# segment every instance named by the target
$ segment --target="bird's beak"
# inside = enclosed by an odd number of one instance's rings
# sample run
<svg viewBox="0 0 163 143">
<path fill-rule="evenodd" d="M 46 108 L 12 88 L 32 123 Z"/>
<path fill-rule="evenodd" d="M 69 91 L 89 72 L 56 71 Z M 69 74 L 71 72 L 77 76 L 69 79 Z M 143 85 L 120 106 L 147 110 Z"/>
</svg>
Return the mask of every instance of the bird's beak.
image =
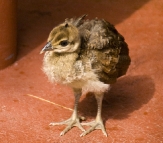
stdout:
<svg viewBox="0 0 163 143">
<path fill-rule="evenodd" d="M 52 49 L 52 47 L 51 42 L 47 42 L 47 43 L 44 47 L 40 52 L 40 54 L 44 53 L 46 51 L 51 51 Z"/>
</svg>

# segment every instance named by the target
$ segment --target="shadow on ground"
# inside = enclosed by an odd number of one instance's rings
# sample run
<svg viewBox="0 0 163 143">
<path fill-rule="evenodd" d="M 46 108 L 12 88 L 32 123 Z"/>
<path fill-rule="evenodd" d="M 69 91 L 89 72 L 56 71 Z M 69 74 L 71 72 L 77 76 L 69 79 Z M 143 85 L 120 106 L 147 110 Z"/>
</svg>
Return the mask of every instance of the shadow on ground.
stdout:
<svg viewBox="0 0 163 143">
<path fill-rule="evenodd" d="M 149 76 L 143 75 L 139 75 L 141 76 L 126 76 L 122 78 L 121 78 L 114 84 L 108 93 L 106 93 L 103 102 L 103 106 L 102 117 L 104 121 L 108 120 L 109 118 L 116 119 L 122 119 L 127 118 L 130 114 L 136 110 L 140 109 L 143 105 L 148 103 L 150 101 L 154 94 L 155 90 L 155 86 L 153 81 Z M 88 94 L 79 104 L 79 112 L 84 116 L 90 118 L 95 118 L 97 110 L 97 106 L 95 98 L 93 94 Z"/>
</svg>

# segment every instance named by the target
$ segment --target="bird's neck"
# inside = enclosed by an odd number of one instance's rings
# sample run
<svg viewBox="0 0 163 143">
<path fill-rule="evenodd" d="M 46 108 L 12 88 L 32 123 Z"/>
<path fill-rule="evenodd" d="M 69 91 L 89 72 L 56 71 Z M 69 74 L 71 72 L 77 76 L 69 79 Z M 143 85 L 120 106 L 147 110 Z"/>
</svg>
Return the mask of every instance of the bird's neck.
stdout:
<svg viewBox="0 0 163 143">
<path fill-rule="evenodd" d="M 63 54 L 65 53 L 60 54 L 51 52 L 47 52 L 45 55 L 43 69 L 44 71 L 47 75 L 51 81 L 60 82 L 64 82 L 69 74 L 73 72 L 74 68 L 73 67 L 78 57 L 78 53 L 67 53 Z"/>
<path fill-rule="evenodd" d="M 78 57 L 78 54 L 75 52 L 71 53 L 53 53 L 51 59 L 52 57 L 53 63 L 54 61 L 57 65 L 57 62 L 59 64 L 63 64 L 64 63 L 66 65 L 71 65 L 75 62 Z"/>
</svg>

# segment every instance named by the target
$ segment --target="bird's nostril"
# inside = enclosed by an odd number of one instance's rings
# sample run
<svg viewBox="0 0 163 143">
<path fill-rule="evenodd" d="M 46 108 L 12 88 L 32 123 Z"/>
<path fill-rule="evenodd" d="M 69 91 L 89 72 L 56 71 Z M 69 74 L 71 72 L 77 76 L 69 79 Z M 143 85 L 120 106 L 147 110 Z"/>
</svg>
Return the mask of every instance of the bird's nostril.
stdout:
<svg viewBox="0 0 163 143">
<path fill-rule="evenodd" d="M 40 53 L 41 54 L 45 52 L 46 51 L 51 51 L 52 49 L 52 47 L 51 42 L 48 42 L 43 48 Z"/>
</svg>

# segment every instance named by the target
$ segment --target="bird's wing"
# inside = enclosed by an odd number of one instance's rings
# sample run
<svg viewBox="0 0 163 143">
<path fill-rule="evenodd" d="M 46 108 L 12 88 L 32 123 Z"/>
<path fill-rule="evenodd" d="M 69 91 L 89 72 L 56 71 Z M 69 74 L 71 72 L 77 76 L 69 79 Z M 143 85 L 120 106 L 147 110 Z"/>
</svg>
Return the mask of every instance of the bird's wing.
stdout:
<svg viewBox="0 0 163 143">
<path fill-rule="evenodd" d="M 115 30 L 114 26 L 104 20 L 100 20 L 96 19 L 94 20 L 90 20 L 92 21 L 86 20 L 82 25 L 81 24 L 79 28 L 81 35 L 82 39 L 81 50 L 80 55 L 81 53 L 81 57 L 87 57 L 92 60 L 92 67 L 96 70 L 97 70 L 98 75 L 101 80 L 108 83 L 112 83 L 116 81 L 116 78 L 121 76 L 125 74 L 127 70 L 130 63 L 130 59 L 129 54 L 128 47 L 122 35 L 120 35 L 116 29 Z"/>
</svg>

